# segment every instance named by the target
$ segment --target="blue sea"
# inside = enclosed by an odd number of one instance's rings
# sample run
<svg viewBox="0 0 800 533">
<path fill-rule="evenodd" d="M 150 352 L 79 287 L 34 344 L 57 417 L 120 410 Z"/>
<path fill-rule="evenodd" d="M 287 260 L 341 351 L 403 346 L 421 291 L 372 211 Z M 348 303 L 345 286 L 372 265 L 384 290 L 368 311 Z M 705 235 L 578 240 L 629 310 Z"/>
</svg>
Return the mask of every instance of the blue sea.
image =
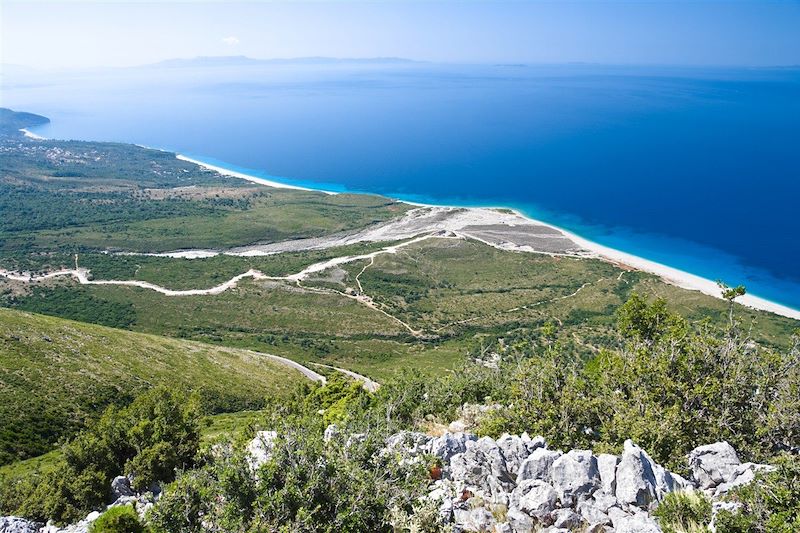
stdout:
<svg viewBox="0 0 800 533">
<path fill-rule="evenodd" d="M 509 206 L 603 244 L 714 280 L 746 285 L 750 293 L 800 310 L 800 68 L 746 69 L 564 65 L 444 65 L 400 62 L 328 63 L 322 61 L 138 68 L 65 73 L 12 70 L 2 74 L 2 106 L 48 115 L 53 122 L 34 131 L 51 138 L 120 141 L 173 150 L 205 161 L 294 184 L 339 191 L 364 191 L 438 204 Z"/>
</svg>

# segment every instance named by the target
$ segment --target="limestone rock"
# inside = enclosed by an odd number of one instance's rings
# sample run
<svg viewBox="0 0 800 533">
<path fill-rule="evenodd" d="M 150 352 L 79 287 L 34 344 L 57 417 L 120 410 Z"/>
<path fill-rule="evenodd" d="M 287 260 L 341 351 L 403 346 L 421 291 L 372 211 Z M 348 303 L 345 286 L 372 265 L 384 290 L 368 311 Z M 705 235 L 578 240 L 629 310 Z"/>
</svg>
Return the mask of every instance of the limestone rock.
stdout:
<svg viewBox="0 0 800 533">
<path fill-rule="evenodd" d="M 733 481 L 737 467 L 741 464 L 734 448 L 725 441 L 698 447 L 691 451 L 688 456 L 693 479 L 703 489 L 713 488 L 720 484 Z"/>
<path fill-rule="evenodd" d="M 632 505 L 645 509 L 656 499 L 656 480 L 650 460 L 643 451 L 629 439 L 624 444 L 624 450 L 619 464 L 616 471 L 616 498 L 622 504 Z"/>
<path fill-rule="evenodd" d="M 516 482 L 518 484 L 527 479 L 537 479 L 547 481 L 551 481 L 551 468 L 555 460 L 561 456 L 563 452 L 548 450 L 545 448 L 536 448 L 530 455 L 521 465 L 518 473 Z"/>
<path fill-rule="evenodd" d="M 130 479 L 125 476 L 116 476 L 111 483 L 111 492 L 114 500 L 124 496 L 135 496 L 135 492 L 131 486 Z"/>
<path fill-rule="evenodd" d="M 0 517 L 0 533 L 37 533 L 43 525 L 40 523 L 30 521 L 20 517 L 10 516 Z"/>
<path fill-rule="evenodd" d="M 256 470 L 270 459 L 272 451 L 274 447 L 274 442 L 277 438 L 277 432 L 273 431 L 259 431 L 247 446 L 247 451 L 249 455 L 248 461 L 252 470 Z"/>
<path fill-rule="evenodd" d="M 552 484 L 563 506 L 569 506 L 581 499 L 590 496 L 600 485 L 600 475 L 596 459 L 589 450 L 573 450 L 553 461 L 551 472 Z"/>
<path fill-rule="evenodd" d="M 521 484 L 516 487 L 512 493 L 510 505 L 512 509 L 518 509 L 532 517 L 536 518 L 541 523 L 547 524 L 551 513 L 556 507 L 558 496 L 556 492 L 552 486 L 545 482 L 540 480 L 524 480 Z"/>
<path fill-rule="evenodd" d="M 432 439 L 423 447 L 426 452 L 439 458 L 443 464 L 449 464 L 450 459 L 455 455 L 466 452 L 466 443 L 469 441 L 474 441 L 478 438 L 472 434 L 464 433 L 450 433 L 448 432 L 437 438 Z"/>
<path fill-rule="evenodd" d="M 494 440 L 488 437 L 484 437 L 476 441 L 467 441 L 465 452 L 452 457 L 450 464 L 451 475 L 454 480 L 463 481 L 466 485 L 491 494 L 501 489 L 507 492 L 513 489 L 513 479 L 507 471 L 504 458 L 502 452 Z"/>
<path fill-rule="evenodd" d="M 607 494 L 614 495 L 616 490 L 616 469 L 619 462 L 619 457 L 609 454 L 601 454 L 597 456 L 597 462 L 601 483 L 601 489 Z"/>
</svg>

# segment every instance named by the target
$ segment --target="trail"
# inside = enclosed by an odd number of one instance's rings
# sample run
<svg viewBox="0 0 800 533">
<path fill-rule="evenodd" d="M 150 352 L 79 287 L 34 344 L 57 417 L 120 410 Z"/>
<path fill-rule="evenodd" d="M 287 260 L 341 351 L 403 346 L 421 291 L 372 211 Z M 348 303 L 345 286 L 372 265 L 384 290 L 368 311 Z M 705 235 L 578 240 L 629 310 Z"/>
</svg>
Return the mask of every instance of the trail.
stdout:
<svg viewBox="0 0 800 533">
<path fill-rule="evenodd" d="M 274 360 L 279 363 L 297 370 L 310 380 L 322 383 L 324 385 L 327 381 L 326 377 L 290 359 L 262 352 L 259 352 L 248 350 L 252 354 Z"/>
<path fill-rule="evenodd" d="M 363 388 L 369 392 L 376 392 L 381 385 L 367 377 L 346 369 L 319 363 L 310 363 L 312 365 L 331 369 L 342 373 L 362 383 Z"/>
</svg>

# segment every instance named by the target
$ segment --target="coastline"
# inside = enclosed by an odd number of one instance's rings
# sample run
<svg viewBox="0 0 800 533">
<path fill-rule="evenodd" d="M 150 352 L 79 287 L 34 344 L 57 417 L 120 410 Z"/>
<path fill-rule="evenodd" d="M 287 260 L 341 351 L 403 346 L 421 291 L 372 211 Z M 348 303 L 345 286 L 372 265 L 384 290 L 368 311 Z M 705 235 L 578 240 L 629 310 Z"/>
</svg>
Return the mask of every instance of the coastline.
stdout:
<svg viewBox="0 0 800 533">
<path fill-rule="evenodd" d="M 192 163 L 207 169 L 218 172 L 220 174 L 241 179 L 255 183 L 276 188 L 280 188 L 313 192 L 320 192 L 331 195 L 338 194 L 334 192 L 292 185 L 266 179 L 231 170 L 220 166 L 214 165 L 179 154 L 176 154 L 176 158 L 183 161 Z"/>
<path fill-rule="evenodd" d="M 721 291 L 715 281 L 660 263 L 594 242 L 555 225 L 531 217 L 516 209 L 504 206 L 494 206 L 478 207 L 441 205 L 396 199 L 396 201 L 417 207 L 462 209 L 477 215 L 475 219 L 481 223 L 487 223 L 487 210 L 498 214 L 500 209 L 510 212 L 516 217 L 529 223 L 550 228 L 560 233 L 594 257 L 656 275 L 666 282 L 684 289 L 697 291 L 722 300 Z M 312 192 L 318 192 L 331 195 L 340 194 L 339 192 L 288 184 L 233 170 L 176 153 L 176 158 L 228 176 L 271 187 Z M 750 294 L 737 298 L 737 303 L 751 308 L 769 312 L 800 321 L 800 310 Z M 185 258 L 204 257 L 217 253 L 212 251 L 180 251 L 175 256 Z M 499 245 L 484 241 L 487 244 L 508 250 L 523 251 L 536 251 L 524 246 Z M 39 140 L 48 139 L 23 128 L 19 130 L 28 138 Z M 509 224 L 508 220 L 498 220 L 502 224 Z"/>
<path fill-rule="evenodd" d="M 532 218 L 515 209 L 503 206 L 481 207 L 444 206 L 396 199 L 399 202 L 419 207 L 463 209 L 476 215 L 476 219 L 486 224 L 487 211 L 497 212 L 497 222 L 508 225 L 508 220 L 497 211 L 501 209 L 514 214 L 514 216 L 530 224 L 547 227 L 557 231 L 583 249 L 589 252 L 591 257 L 602 259 L 656 275 L 666 282 L 685 289 L 697 291 L 722 300 L 721 291 L 716 282 L 691 273 L 596 243 L 555 225 Z M 276 188 L 321 192 L 327 194 L 340 194 L 335 192 L 292 185 L 265 179 L 204 162 L 178 154 L 177 158 L 226 175 Z M 751 308 L 766 311 L 800 321 L 800 310 L 750 294 L 737 298 L 737 303 Z M 498 246 L 508 250 L 525 251 L 533 251 L 524 247 L 507 245 Z"/>
</svg>

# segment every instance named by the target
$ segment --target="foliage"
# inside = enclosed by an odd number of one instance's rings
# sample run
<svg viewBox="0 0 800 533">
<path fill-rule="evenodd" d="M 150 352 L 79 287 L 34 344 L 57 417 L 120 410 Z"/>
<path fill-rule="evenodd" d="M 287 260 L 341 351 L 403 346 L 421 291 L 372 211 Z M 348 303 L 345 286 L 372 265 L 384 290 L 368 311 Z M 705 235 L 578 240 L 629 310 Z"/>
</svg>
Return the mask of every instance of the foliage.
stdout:
<svg viewBox="0 0 800 533">
<path fill-rule="evenodd" d="M 278 433 L 269 458 L 254 475 L 242 448 L 231 443 L 217 443 L 205 454 L 203 466 L 183 474 L 168 488 L 151 513 L 150 519 L 155 531 L 200 531 L 209 526 L 227 531 L 326 531 L 330 532 L 391 531 L 392 510 L 412 511 L 416 496 L 427 483 L 427 471 L 421 466 L 399 466 L 395 458 L 377 453 L 390 430 L 385 421 L 374 417 L 370 398 L 344 394 L 342 385 L 334 381 L 329 392 L 325 386 L 297 396 L 294 401 L 273 405 L 262 424 Z M 316 412 L 321 405 L 336 406 L 344 398 L 349 398 L 349 415 L 339 418 L 340 430 L 330 443 L 322 440 L 326 422 Z M 359 438 L 351 438 L 357 430 Z"/>
<path fill-rule="evenodd" d="M 298 372 L 284 365 L 248 351 L 134 333 L 0 308 L 0 421 L 0 465 L 26 459 L 52 450 L 60 439 L 72 437 L 90 422 L 97 419 L 107 405 L 126 406 L 137 396 L 155 385 L 165 384 L 181 390 L 197 392 L 205 413 L 228 412 L 262 408 L 267 395 L 280 397 L 290 392 L 294 384 L 304 379 Z"/>
<path fill-rule="evenodd" d="M 702 493 L 693 491 L 678 491 L 667 494 L 663 500 L 659 503 L 653 514 L 657 519 L 664 533 L 702 533 L 708 531 L 705 526 L 712 520 L 712 501 Z"/>
<path fill-rule="evenodd" d="M 43 474 L 35 486 L 7 488 L 18 491 L 24 489 L 31 490 L 26 494 L 3 494 L 4 501 L 0 503 L 6 512 L 14 502 L 22 502 L 16 512 L 40 520 L 54 519 L 59 522 L 69 522 L 80 518 L 93 509 L 101 508 L 108 501 L 110 481 L 117 475 L 124 474 L 132 475 L 135 489 L 143 490 L 155 482 L 167 482 L 172 480 L 177 469 L 184 469 L 192 465 L 199 441 L 197 401 L 159 386 L 140 396 L 127 408 L 110 407 L 96 423 L 62 447 L 63 457 L 53 470 Z"/>
<path fill-rule="evenodd" d="M 756 481 L 733 490 L 725 499 L 739 503 L 743 506 L 737 511 L 720 511 L 715 520 L 717 533 L 788 533 L 800 531 L 800 456 L 784 454 L 772 463 L 778 468 L 774 472 L 758 474 Z"/>
<path fill-rule="evenodd" d="M 89 527 L 89 533 L 145 533 L 146 529 L 141 523 L 137 514 L 133 506 L 127 505 L 113 507 L 100 515 Z"/>
<path fill-rule="evenodd" d="M 619 447 L 629 437 L 650 452 L 656 460 L 675 470 L 685 470 L 685 454 L 700 443 L 728 440 L 746 457 L 763 459 L 779 448 L 796 444 L 800 429 L 797 390 L 800 379 L 800 354 L 797 343 L 785 355 L 756 345 L 735 326 L 727 331 L 716 330 L 706 322 L 692 324 L 668 311 L 664 302 L 656 300 L 651 305 L 635 294 L 619 311 L 619 331 L 627 340 L 621 350 L 602 350 L 585 361 L 555 345 L 534 350 L 510 374 L 512 408 L 499 412 L 482 426 L 485 433 L 529 431 L 545 435 L 554 445 L 564 447 Z"/>
</svg>

